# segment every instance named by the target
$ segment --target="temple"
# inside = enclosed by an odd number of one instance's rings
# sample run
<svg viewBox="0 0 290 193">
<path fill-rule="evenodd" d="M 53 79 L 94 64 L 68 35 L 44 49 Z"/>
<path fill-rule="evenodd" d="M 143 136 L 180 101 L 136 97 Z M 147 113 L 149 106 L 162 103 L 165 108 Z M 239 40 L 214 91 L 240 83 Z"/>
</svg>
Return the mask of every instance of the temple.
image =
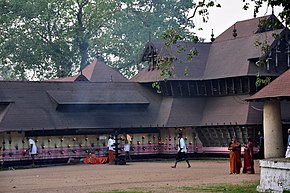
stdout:
<svg viewBox="0 0 290 193">
<path fill-rule="evenodd" d="M 183 133 L 190 154 L 224 154 L 228 152 L 227 146 L 232 137 L 236 136 L 241 143 L 245 143 L 249 136 L 254 139 L 255 147 L 259 145 L 259 133 L 263 133 L 263 103 L 255 100 L 245 100 L 263 88 L 263 84 L 257 86 L 257 73 L 259 78 L 268 78 L 272 81 L 290 68 L 290 31 L 279 22 L 275 29 L 267 23 L 279 20 L 273 15 L 236 22 L 211 42 L 194 43 L 190 42 L 178 42 L 167 47 L 164 41 L 159 40 L 151 41 L 147 43 L 140 61 L 146 68 L 129 80 L 103 62 L 96 59 L 76 76 L 38 82 L 26 81 L 0 81 L 0 154 L 4 163 L 23 161 L 31 159 L 25 151 L 28 147 L 26 137 L 34 137 L 39 150 L 36 161 L 86 157 L 91 151 L 102 156 L 106 151 L 106 145 L 108 136 L 113 133 L 123 134 L 128 133 L 133 137 L 132 146 L 132 157 L 174 155 L 176 152 L 177 136 L 179 132 Z M 289 101 L 281 101 L 281 128 L 285 144 L 282 148 L 286 150 L 287 132 L 290 122 Z M 172 74 L 163 76 L 159 64 L 163 62 L 169 62 L 172 66 Z M 160 88 L 158 91 L 151 85 L 157 82 Z M 189 57 L 192 50 L 196 52 L 196 56 Z M 261 50 L 261 45 L 267 44 L 267 49 Z"/>
</svg>

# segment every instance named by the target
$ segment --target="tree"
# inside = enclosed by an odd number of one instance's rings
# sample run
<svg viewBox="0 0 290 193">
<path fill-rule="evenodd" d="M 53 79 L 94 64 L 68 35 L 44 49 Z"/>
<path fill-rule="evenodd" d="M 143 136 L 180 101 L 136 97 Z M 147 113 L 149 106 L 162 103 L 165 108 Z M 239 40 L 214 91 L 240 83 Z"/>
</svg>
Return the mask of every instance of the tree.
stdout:
<svg viewBox="0 0 290 193">
<path fill-rule="evenodd" d="M 254 8 L 253 13 L 254 11 L 254 16 L 258 13 L 260 8 L 261 8 L 263 4 L 267 4 L 267 6 L 272 6 L 270 7 L 278 6 L 282 6 L 283 8 L 282 12 L 280 13 L 279 14 L 279 15 L 282 20 L 282 22 L 285 22 L 288 26 L 290 23 L 290 1 L 288 0 L 252 0 L 241 0 L 245 3 L 243 9 L 248 10 L 250 4 L 254 4 Z"/>
<path fill-rule="evenodd" d="M 162 38 L 166 41 L 165 46 L 169 46 L 176 43 L 178 41 L 182 41 L 186 39 L 182 34 L 184 30 L 191 26 L 192 24 L 194 28 L 194 23 L 190 21 L 198 14 L 202 16 L 205 23 L 208 19 L 209 12 L 208 8 L 216 6 L 217 7 L 223 6 L 216 1 L 210 0 L 202 0 L 193 4 L 193 8 L 194 10 L 191 15 L 188 16 L 187 20 L 186 25 L 178 28 L 174 28 L 166 30 L 163 34 Z M 243 9 L 248 10 L 250 4 L 254 4 L 254 17 L 258 13 L 263 4 L 267 4 L 267 6 L 282 6 L 284 9 L 279 15 L 283 22 L 285 22 L 288 26 L 290 23 L 290 0 L 241 0 L 245 3 Z M 162 70 L 160 75 L 165 77 L 172 76 L 173 73 L 171 69 L 171 62 L 160 62 L 156 65 Z M 267 77 L 263 79 L 257 75 L 257 83 L 260 84 L 261 82 L 266 84 L 270 82 L 270 79 Z M 189 57 L 191 58 L 198 53 L 193 50 L 188 53 L 192 56 Z M 158 89 L 159 82 L 155 82 L 152 86 Z M 198 38 L 193 35 L 192 40 L 193 42 L 197 42 Z M 275 24 L 268 24 L 275 28 L 275 26 L 279 28 L 279 24 Z M 258 43 L 262 47 L 266 47 L 265 43 Z M 272 35 L 275 36 L 275 34 Z"/>
<path fill-rule="evenodd" d="M 11 0 L 0 0 L 1 9 L 0 30 L 1 30 L 0 45 L 2 52 L 0 53 L 1 61 L 1 69 L 8 70 L 12 73 L 12 78 L 20 79 L 35 78 L 40 80 L 45 79 L 70 75 L 76 71 L 80 66 L 82 68 L 89 63 L 89 58 L 95 54 L 94 47 L 101 31 L 108 21 L 119 11 L 121 11 L 122 1 L 116 0 L 101 0 L 97 1 L 85 0 L 73 0 L 69 1 L 55 0 L 29 0 L 25 1 Z"/>
<path fill-rule="evenodd" d="M 118 17 L 115 20 L 111 21 L 112 27 L 110 33 L 107 32 L 108 38 L 104 38 L 110 42 L 104 42 L 105 44 L 101 46 L 102 52 L 110 54 L 106 56 L 106 60 L 114 67 L 120 70 L 125 76 L 130 77 L 135 74 L 139 70 L 143 68 L 139 63 L 140 56 L 144 48 L 145 43 L 152 39 L 156 39 L 160 38 L 165 30 L 169 28 L 177 28 L 187 23 L 187 14 L 193 5 L 191 1 L 185 0 L 183 1 L 162 0 L 158 1 L 139 1 L 132 4 L 128 4 L 128 6 L 124 12 L 120 12 Z M 182 32 L 184 34 L 189 34 L 189 30 L 187 29 Z M 110 57 L 115 59 L 114 62 L 110 61 Z"/>
<path fill-rule="evenodd" d="M 1 32 L 0 39 L 0 47 L 2 51 L 0 54 L 0 67 L 2 72 L 11 79 L 33 79 L 42 80 L 56 77 L 69 76 L 88 65 L 91 59 L 95 57 L 97 51 L 101 53 L 101 57 L 129 77 L 140 68 L 137 61 L 145 42 L 148 41 L 149 33 L 151 33 L 151 37 L 158 38 L 164 29 L 171 27 L 178 27 L 186 22 L 186 14 L 192 6 L 191 0 L 177 2 L 172 0 L 145 1 L 119 0 L 70 0 L 66 1 L 58 0 L 29 0 L 25 1 L 11 0 L 0 0 L 0 12 L 2 16 L 0 19 L 0 28 Z"/>
<path fill-rule="evenodd" d="M 0 0 L 0 28 L 1 32 L 0 37 L 0 69 L 3 76 L 9 79 L 33 79 L 42 80 L 56 77 L 69 76 L 88 65 L 97 52 L 101 53 L 101 58 L 128 77 L 130 77 L 143 67 L 138 61 L 145 43 L 151 38 L 164 38 L 169 44 L 181 40 L 200 40 L 189 31 L 195 27 L 192 19 L 196 14 L 200 14 L 206 23 L 209 14 L 208 7 L 221 7 L 217 0 L 203 0 L 197 1 L 185 0 L 181 1 L 169 0 L 141 0 L 137 1 L 129 0 L 30 0 L 23 1 L 13 0 Z M 289 0 L 243 0 L 245 4 L 244 9 L 248 8 L 249 3 L 255 3 L 255 12 L 258 12 L 260 5 L 266 2 L 270 5 L 280 5 L 286 8 L 280 15 L 289 25 Z"/>
</svg>

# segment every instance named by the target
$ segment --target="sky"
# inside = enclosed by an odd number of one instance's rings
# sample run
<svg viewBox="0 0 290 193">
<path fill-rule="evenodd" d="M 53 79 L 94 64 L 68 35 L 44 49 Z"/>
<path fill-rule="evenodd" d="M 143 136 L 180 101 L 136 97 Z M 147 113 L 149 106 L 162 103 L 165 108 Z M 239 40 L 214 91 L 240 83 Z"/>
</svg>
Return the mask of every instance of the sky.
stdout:
<svg viewBox="0 0 290 193">
<path fill-rule="evenodd" d="M 198 37 L 205 38 L 208 43 L 210 40 L 213 28 L 214 37 L 217 37 L 219 35 L 231 26 L 238 21 L 246 20 L 253 18 L 253 5 L 247 10 L 242 10 L 244 3 L 240 0 L 220 0 L 218 1 L 221 5 L 221 8 L 214 7 L 209 9 L 209 20 L 206 24 L 202 22 L 202 17 L 198 16 L 193 20 L 196 26 L 194 30 Z M 257 17 L 268 15 L 272 13 L 272 7 L 267 8 L 265 4 L 259 11 Z M 278 17 L 278 13 L 282 10 L 282 7 L 275 6 L 274 9 L 274 14 Z M 201 32 L 198 28 L 204 28 Z"/>
</svg>

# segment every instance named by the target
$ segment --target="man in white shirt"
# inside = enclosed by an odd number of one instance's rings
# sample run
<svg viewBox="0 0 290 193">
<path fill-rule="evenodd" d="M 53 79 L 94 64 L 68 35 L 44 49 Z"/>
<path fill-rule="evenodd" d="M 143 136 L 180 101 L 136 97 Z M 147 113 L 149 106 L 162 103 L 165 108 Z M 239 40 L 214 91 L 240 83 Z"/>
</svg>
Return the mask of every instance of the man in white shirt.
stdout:
<svg viewBox="0 0 290 193">
<path fill-rule="evenodd" d="M 29 153 L 32 159 L 32 166 L 34 166 L 34 163 L 35 155 L 37 155 L 37 147 L 34 140 L 30 138 L 29 138 L 28 142 L 29 140 L 29 150 L 28 148 L 29 152 Z"/>
<path fill-rule="evenodd" d="M 178 162 L 181 161 L 186 161 L 189 169 L 191 166 L 187 158 L 186 152 L 187 154 L 187 149 L 184 139 L 182 137 L 182 133 L 179 133 L 178 146 L 178 151 L 175 163 L 174 167 L 173 165 L 172 168 L 176 168 Z"/>
<path fill-rule="evenodd" d="M 108 142 L 107 146 L 108 150 L 108 158 L 109 164 L 113 164 L 115 160 L 115 153 L 114 155 L 115 151 L 115 140 L 113 136 L 114 135 L 110 136 Z"/>
</svg>

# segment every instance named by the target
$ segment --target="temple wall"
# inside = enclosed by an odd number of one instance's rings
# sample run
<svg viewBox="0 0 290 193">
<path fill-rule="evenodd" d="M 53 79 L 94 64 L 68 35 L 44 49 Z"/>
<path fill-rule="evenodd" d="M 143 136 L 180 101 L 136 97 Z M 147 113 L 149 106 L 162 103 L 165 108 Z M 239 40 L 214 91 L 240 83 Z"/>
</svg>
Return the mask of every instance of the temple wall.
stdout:
<svg viewBox="0 0 290 193">
<path fill-rule="evenodd" d="M 38 154 L 35 159 L 44 159 L 71 158 L 86 157 L 90 152 L 100 156 L 105 156 L 107 151 L 107 141 L 110 134 L 105 134 L 103 135 L 74 135 L 52 136 L 33 136 L 30 138 L 34 139 L 38 148 Z M 197 153 L 199 150 L 202 151 L 202 145 L 196 133 L 195 128 L 161 128 L 159 133 L 147 133 L 129 134 L 132 136 L 131 155 L 167 154 L 176 154 L 178 140 L 177 136 L 179 132 L 182 132 L 188 148 L 188 153 Z M 24 132 L 4 132 L 0 133 L 0 153 L 4 161 L 13 161 L 30 160 L 29 154 L 26 150 L 30 147 Z M 120 151 L 123 155 L 124 139 L 122 134 L 119 135 Z"/>
<path fill-rule="evenodd" d="M 175 155 L 177 151 L 178 137 L 177 139 L 178 133 L 182 132 L 188 149 L 188 153 L 192 154 L 197 153 L 203 154 L 206 153 L 221 153 L 223 154 L 228 153 L 227 142 L 225 139 L 220 138 L 222 145 L 210 146 L 205 146 L 202 141 L 199 135 L 200 134 L 195 127 L 178 127 L 176 128 L 160 128 L 158 133 L 141 133 L 129 134 L 132 136 L 131 155 L 139 156 L 146 155 Z M 51 136 L 35 136 L 31 138 L 35 140 L 38 150 L 38 155 L 36 156 L 36 160 L 43 160 L 63 158 L 79 158 L 86 157 L 89 153 L 93 153 L 99 156 L 105 156 L 107 152 L 107 142 L 108 138 L 111 133 L 106 134 L 84 135 L 73 135 Z M 0 135 L 0 155 L 4 161 L 13 161 L 30 160 L 31 158 L 26 150 L 30 147 L 24 132 L 2 132 Z M 119 134 L 120 151 L 121 155 L 125 153 L 123 151 L 124 143 L 124 138 L 123 134 Z M 212 141 L 212 138 L 208 137 L 208 139 Z M 219 127 L 216 131 L 220 131 Z"/>
</svg>

